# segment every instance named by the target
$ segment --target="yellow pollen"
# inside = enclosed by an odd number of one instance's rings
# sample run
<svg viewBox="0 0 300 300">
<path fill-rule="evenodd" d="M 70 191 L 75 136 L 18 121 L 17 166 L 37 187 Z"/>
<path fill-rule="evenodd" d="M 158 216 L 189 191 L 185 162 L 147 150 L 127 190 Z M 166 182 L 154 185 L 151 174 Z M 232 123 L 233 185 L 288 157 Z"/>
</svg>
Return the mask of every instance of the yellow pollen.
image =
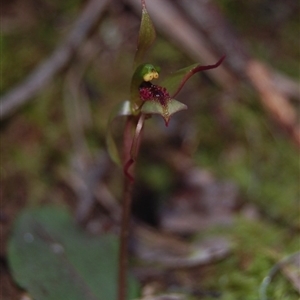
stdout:
<svg viewBox="0 0 300 300">
<path fill-rule="evenodd" d="M 157 72 L 153 72 L 153 76 L 155 79 L 159 78 L 159 74 Z"/>
<path fill-rule="evenodd" d="M 153 78 L 156 79 L 160 76 L 159 75 L 156 71 L 151 71 L 153 72 L 148 73 L 143 76 L 144 81 L 145 81 L 147 82 L 152 80 Z"/>
</svg>

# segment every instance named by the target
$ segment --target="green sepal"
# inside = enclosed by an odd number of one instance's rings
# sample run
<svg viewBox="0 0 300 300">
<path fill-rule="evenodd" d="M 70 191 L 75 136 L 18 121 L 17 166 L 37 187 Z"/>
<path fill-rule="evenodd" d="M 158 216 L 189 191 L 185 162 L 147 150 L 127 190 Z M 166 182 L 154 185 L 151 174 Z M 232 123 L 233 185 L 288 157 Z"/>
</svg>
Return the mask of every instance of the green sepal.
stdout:
<svg viewBox="0 0 300 300">
<path fill-rule="evenodd" d="M 126 100 L 118 104 L 113 110 L 109 118 L 108 124 L 106 132 L 106 143 L 108 152 L 111 158 L 117 165 L 121 166 L 121 160 L 117 145 L 114 138 L 113 133 L 113 122 L 119 117 L 129 116 L 132 115 L 131 106 L 130 101 Z"/>
<path fill-rule="evenodd" d="M 146 52 L 150 47 L 154 41 L 156 37 L 156 32 L 149 14 L 146 8 L 146 5 L 144 0 L 142 0 L 142 12 L 141 23 L 139 33 L 137 49 L 135 56 L 134 63 L 134 68 L 135 68 L 141 63 L 144 56 Z"/>
<path fill-rule="evenodd" d="M 167 104 L 163 105 L 159 102 L 155 100 L 151 101 L 146 101 L 143 105 L 141 109 L 141 112 L 145 114 L 157 114 L 161 115 L 164 119 L 167 127 L 171 116 L 175 113 L 179 111 L 187 109 L 186 105 L 174 99 L 170 99 L 165 103 Z"/>
<path fill-rule="evenodd" d="M 189 66 L 178 70 L 168 75 L 168 77 L 163 81 L 161 85 L 165 87 L 172 96 L 177 90 L 180 85 L 180 84 L 185 76 L 191 72 L 195 67 L 199 66 L 199 64 L 194 64 Z"/>
<path fill-rule="evenodd" d="M 162 86 L 163 86 L 167 89 L 171 96 L 171 97 L 175 97 L 180 91 L 186 82 L 188 80 L 195 74 L 199 72 L 214 69 L 218 67 L 222 63 L 225 58 L 225 55 L 218 60 L 215 64 L 202 66 L 201 64 L 194 64 L 188 67 L 179 70 L 172 74 L 163 82 Z"/>
</svg>

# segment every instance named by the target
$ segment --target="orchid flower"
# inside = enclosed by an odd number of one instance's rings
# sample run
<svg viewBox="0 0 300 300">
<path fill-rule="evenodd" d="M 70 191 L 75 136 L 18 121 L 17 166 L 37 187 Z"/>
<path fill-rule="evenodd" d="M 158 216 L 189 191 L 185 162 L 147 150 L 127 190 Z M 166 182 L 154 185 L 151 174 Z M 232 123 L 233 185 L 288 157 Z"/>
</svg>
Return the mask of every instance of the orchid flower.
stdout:
<svg viewBox="0 0 300 300">
<path fill-rule="evenodd" d="M 125 162 L 123 158 L 123 167 L 125 175 L 130 179 L 134 180 L 129 172 L 129 167 L 135 162 L 138 151 L 140 136 L 144 123 L 145 119 L 156 113 L 162 116 L 167 127 L 171 117 L 175 113 L 187 109 L 186 105 L 174 99 L 181 90 L 189 78 L 195 74 L 201 71 L 217 68 L 224 61 L 225 55 L 216 63 L 212 65 L 203 66 L 196 64 L 180 70 L 172 74 L 170 82 L 177 83 L 177 89 L 171 95 L 166 87 L 154 84 L 153 81 L 159 79 L 160 68 L 149 63 L 144 63 L 140 64 L 145 54 L 155 40 L 156 34 L 153 24 L 146 8 L 145 0 L 141 0 L 142 8 L 142 15 L 138 41 L 137 50 L 134 61 L 134 70 L 131 82 L 130 91 L 130 99 L 123 102 L 119 105 L 110 117 L 107 134 L 107 141 L 108 151 L 111 157 L 117 164 L 121 164 L 120 155 L 113 137 L 111 124 L 117 117 L 124 116 L 134 121 L 130 123 L 135 125 L 135 132 L 130 141 L 129 150 L 129 155 L 125 155 Z M 124 143 L 128 145 L 128 140 Z"/>
</svg>

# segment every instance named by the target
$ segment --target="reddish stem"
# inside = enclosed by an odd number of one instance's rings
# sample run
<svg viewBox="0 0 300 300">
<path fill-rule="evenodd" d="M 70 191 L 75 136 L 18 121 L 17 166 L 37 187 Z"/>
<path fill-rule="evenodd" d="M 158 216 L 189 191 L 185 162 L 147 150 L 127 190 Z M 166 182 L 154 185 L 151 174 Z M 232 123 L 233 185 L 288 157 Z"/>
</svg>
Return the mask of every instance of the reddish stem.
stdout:
<svg viewBox="0 0 300 300">
<path fill-rule="evenodd" d="M 124 166 L 124 168 L 123 168 L 125 176 L 133 183 L 134 181 L 134 179 L 132 175 L 130 174 L 129 169 L 134 162 L 135 162 L 131 157 L 126 163 Z"/>
<path fill-rule="evenodd" d="M 127 300 L 127 282 L 128 260 L 128 243 L 129 235 L 130 215 L 132 195 L 133 186 L 133 182 L 127 177 L 125 177 L 124 182 L 124 187 L 123 198 L 122 209 L 121 232 L 120 237 L 119 260 L 119 267 L 118 290 L 118 300 Z"/>
<path fill-rule="evenodd" d="M 133 176 L 129 173 L 129 169 L 135 161 L 137 157 L 140 145 L 141 135 L 146 115 L 142 114 L 141 114 L 138 121 L 135 129 L 135 133 L 131 141 L 130 151 L 127 151 L 125 155 L 124 154 L 126 164 L 123 166 L 124 173 L 131 181 L 135 181 L 134 180 Z M 128 150 L 128 143 L 129 142 L 125 141 L 126 145 Z"/>
<path fill-rule="evenodd" d="M 123 158 L 125 162 L 124 169 L 124 187 L 122 209 L 121 231 L 120 236 L 119 262 L 118 295 L 118 300 L 126 300 L 127 292 L 127 281 L 128 259 L 128 245 L 130 224 L 131 208 L 133 185 L 134 180 L 133 176 L 129 172 L 129 167 L 134 164 L 136 158 L 139 150 L 141 134 L 145 118 L 145 114 L 141 114 L 139 118 L 138 122 L 136 122 L 136 117 L 128 117 L 126 123 L 124 132 L 123 151 Z M 132 129 L 136 127 L 134 136 L 132 138 Z"/>
</svg>

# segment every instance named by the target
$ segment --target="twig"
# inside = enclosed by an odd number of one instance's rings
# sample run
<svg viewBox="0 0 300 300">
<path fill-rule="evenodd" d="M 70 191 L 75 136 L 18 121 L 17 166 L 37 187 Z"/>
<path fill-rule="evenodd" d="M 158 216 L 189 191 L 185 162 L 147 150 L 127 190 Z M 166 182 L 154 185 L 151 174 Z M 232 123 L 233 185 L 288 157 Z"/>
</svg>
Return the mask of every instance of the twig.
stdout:
<svg viewBox="0 0 300 300">
<path fill-rule="evenodd" d="M 72 163 L 71 168 L 67 169 L 62 169 L 60 172 L 60 176 L 65 183 L 73 190 L 77 197 L 78 203 L 76 209 L 75 216 L 77 223 L 83 223 L 86 219 L 94 202 L 95 197 L 97 200 L 99 197 L 99 189 L 101 188 L 98 183 L 102 181 L 111 165 L 106 152 L 101 152 L 97 154 L 97 157 L 92 159 L 88 162 L 83 156 L 81 160 L 76 156 L 72 159 Z M 104 194 L 106 190 L 104 188 L 101 191 L 100 195 Z"/>
<path fill-rule="evenodd" d="M 53 77 L 67 66 L 69 62 L 80 46 L 87 37 L 91 31 L 97 24 L 101 15 L 109 1 L 107 0 L 91 0 L 76 21 L 69 35 L 63 43 L 56 49 L 52 55 L 38 66 L 25 80 L 10 91 L 0 99 L 0 119 L 2 120 L 10 115 L 27 102 L 47 85 L 51 81 Z"/>
<path fill-rule="evenodd" d="M 300 100 L 300 87 L 299 82 L 297 82 L 291 78 L 288 77 L 288 76 L 274 70 L 268 70 L 270 71 L 270 75 L 272 82 L 273 86 L 279 91 L 286 97 L 291 98 L 298 100 Z"/>
<path fill-rule="evenodd" d="M 64 88 L 64 102 L 66 118 L 68 126 L 69 132 L 73 145 L 74 149 L 77 154 L 81 154 L 85 156 L 90 156 L 87 144 L 85 140 L 84 133 L 85 127 L 84 116 L 83 112 L 86 110 L 84 106 L 88 105 L 84 100 L 88 99 L 82 99 L 82 94 L 80 90 L 80 84 L 85 71 L 88 65 L 82 66 L 79 64 L 70 70 L 66 76 Z"/>
<path fill-rule="evenodd" d="M 281 92 L 273 85 L 270 73 L 267 67 L 260 62 L 255 60 L 250 60 L 247 65 L 246 70 L 247 75 L 258 92 L 260 96 L 261 101 L 265 107 L 282 127 L 286 129 L 298 147 L 300 147 L 300 129 L 298 124 L 297 126 L 297 115 L 294 109 L 287 99 L 283 96 Z"/>
<path fill-rule="evenodd" d="M 245 75 L 245 65 L 249 56 L 247 50 L 236 33 L 227 20 L 222 14 L 219 8 L 211 1 L 204 1 L 197 0 L 193 1 L 180 1 L 179 3 L 182 11 L 187 14 L 189 20 L 194 24 L 200 32 L 198 39 L 201 37 L 208 45 L 214 49 L 218 49 L 219 54 L 226 55 L 226 64 L 228 64 L 230 68 L 230 72 L 233 73 L 240 78 L 240 77 Z"/>
<path fill-rule="evenodd" d="M 72 141 L 74 153 L 72 160 L 72 165 L 75 173 L 81 180 L 82 184 L 76 186 L 77 198 L 78 202 L 76 208 L 76 219 L 80 224 L 85 220 L 89 213 L 94 202 L 94 192 L 96 183 L 98 179 L 97 174 L 97 170 L 101 170 L 100 164 L 98 165 L 98 169 L 91 167 L 91 163 L 93 163 L 93 158 L 88 147 L 85 136 L 85 129 L 92 126 L 91 113 L 87 96 L 80 87 L 84 76 L 88 68 L 95 58 L 99 53 L 99 47 L 87 42 L 78 54 L 78 62 L 77 62 L 71 66 L 65 77 L 63 104 L 64 103 L 66 118 L 70 136 Z M 103 164 L 105 162 L 106 156 L 103 161 Z"/>
</svg>

